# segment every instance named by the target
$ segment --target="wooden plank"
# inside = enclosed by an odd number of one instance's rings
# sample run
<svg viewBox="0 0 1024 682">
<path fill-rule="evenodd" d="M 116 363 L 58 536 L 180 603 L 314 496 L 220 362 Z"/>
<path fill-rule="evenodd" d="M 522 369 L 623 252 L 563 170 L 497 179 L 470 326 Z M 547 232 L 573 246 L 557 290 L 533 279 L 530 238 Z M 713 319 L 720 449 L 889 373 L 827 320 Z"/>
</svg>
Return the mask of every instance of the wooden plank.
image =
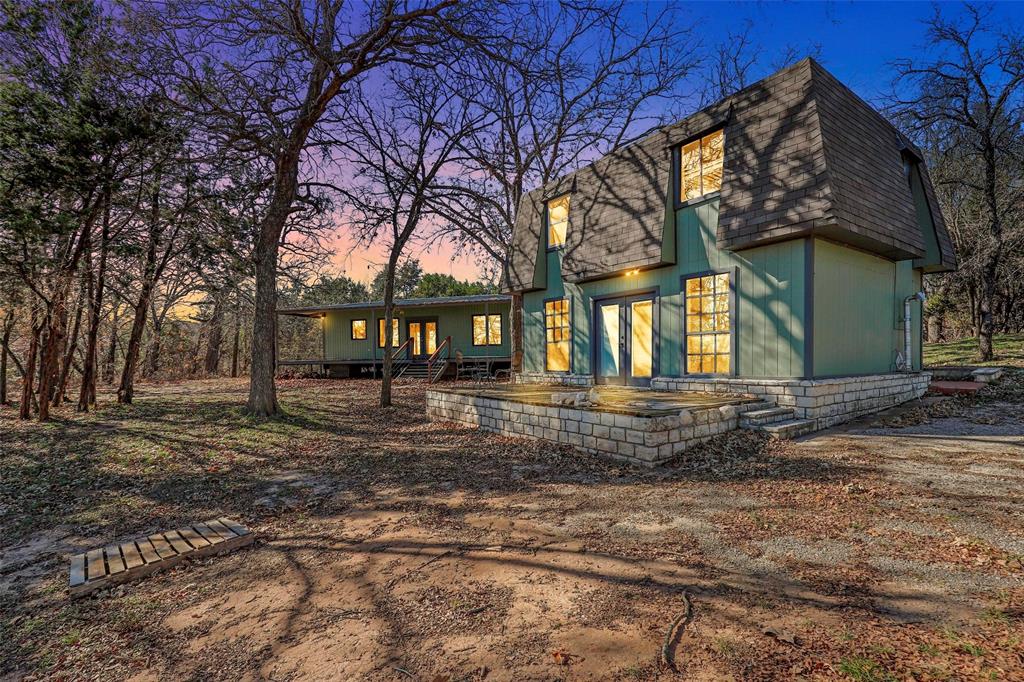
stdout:
<svg viewBox="0 0 1024 682">
<path fill-rule="evenodd" d="M 131 570 L 137 567 L 145 564 L 145 562 L 137 547 L 134 542 L 129 542 L 121 544 L 121 551 L 124 558 L 127 570 Z"/>
<path fill-rule="evenodd" d="M 86 554 L 78 554 L 71 557 L 70 576 L 69 583 L 72 588 L 82 585 L 86 580 Z"/>
<path fill-rule="evenodd" d="M 116 574 L 125 571 L 126 567 L 120 553 L 119 547 L 116 545 L 112 545 L 105 548 L 104 552 L 106 556 L 108 569 L 109 574 Z"/>
<path fill-rule="evenodd" d="M 210 542 L 204 538 L 192 528 L 184 528 L 177 531 L 192 547 L 199 549 L 210 545 Z"/>
<path fill-rule="evenodd" d="M 242 526 L 228 519 L 219 520 L 198 524 L 193 528 L 153 535 L 133 541 L 91 550 L 86 553 L 72 557 L 69 578 L 69 594 L 73 597 L 78 597 L 154 573 L 172 566 L 187 558 L 225 553 L 254 542 L 256 536 Z M 224 521 L 243 530 L 246 534 L 238 535 Z"/>
<path fill-rule="evenodd" d="M 244 526 L 230 519 L 222 517 L 217 520 L 223 525 L 232 531 L 235 535 L 242 536 L 249 534 L 250 531 Z"/>
<path fill-rule="evenodd" d="M 161 559 L 168 559 L 178 554 L 161 534 L 153 534 L 148 538 Z"/>
<path fill-rule="evenodd" d="M 172 531 L 164 533 L 164 537 L 178 554 L 187 554 L 193 551 L 193 547 L 176 531 Z"/>
<path fill-rule="evenodd" d="M 192 527 L 203 536 L 206 540 L 215 545 L 223 542 L 223 538 L 217 533 L 211 529 L 205 524 L 200 523 Z"/>
<path fill-rule="evenodd" d="M 147 564 L 158 562 L 160 557 L 150 541 L 146 538 L 142 538 L 136 542 L 143 559 Z"/>
<path fill-rule="evenodd" d="M 236 534 L 234 533 L 225 526 L 216 520 L 206 521 L 206 525 L 221 536 L 225 540 L 230 540 L 236 537 Z"/>
<path fill-rule="evenodd" d="M 87 554 L 87 573 L 89 581 L 97 580 L 107 575 L 103 557 L 103 553 L 102 549 L 92 549 Z"/>
</svg>

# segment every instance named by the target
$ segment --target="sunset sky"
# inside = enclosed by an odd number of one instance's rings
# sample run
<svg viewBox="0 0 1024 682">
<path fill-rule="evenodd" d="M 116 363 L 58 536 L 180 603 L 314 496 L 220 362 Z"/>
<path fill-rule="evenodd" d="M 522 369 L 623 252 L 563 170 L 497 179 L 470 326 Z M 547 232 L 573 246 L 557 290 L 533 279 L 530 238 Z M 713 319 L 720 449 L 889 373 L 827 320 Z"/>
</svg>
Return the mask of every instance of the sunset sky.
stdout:
<svg viewBox="0 0 1024 682">
<path fill-rule="evenodd" d="M 749 22 L 754 40 L 760 47 L 760 58 L 750 80 L 756 80 L 772 72 L 774 62 L 791 46 L 802 56 L 813 54 L 829 70 L 866 100 L 880 107 L 891 90 L 893 77 L 892 62 L 897 59 L 921 54 L 926 40 L 924 21 L 932 16 L 935 5 L 929 2 L 791 2 L 787 3 L 765 2 L 743 3 L 715 2 L 690 2 L 682 6 L 682 19 L 697 28 L 702 45 L 709 50 L 729 42 L 730 35 L 740 34 Z M 335 253 L 332 263 L 335 271 L 361 281 L 370 281 L 385 259 L 382 248 L 353 250 L 353 238 L 340 226 L 333 241 Z M 425 271 L 450 274 L 460 279 L 478 279 L 480 271 L 473 259 L 464 255 L 456 256 L 450 246 L 442 245 L 431 252 L 412 251 L 410 255 L 420 259 Z M 1024 5 L 1015 3 L 995 4 L 993 11 L 997 17 L 1019 24 L 1024 16 Z M 952 15 L 961 11 L 961 5 L 939 3 L 943 14 Z M 702 87 L 701 78 L 694 77 L 688 80 L 687 89 L 697 93 Z M 640 2 L 632 6 L 638 14 L 644 7 Z"/>
</svg>

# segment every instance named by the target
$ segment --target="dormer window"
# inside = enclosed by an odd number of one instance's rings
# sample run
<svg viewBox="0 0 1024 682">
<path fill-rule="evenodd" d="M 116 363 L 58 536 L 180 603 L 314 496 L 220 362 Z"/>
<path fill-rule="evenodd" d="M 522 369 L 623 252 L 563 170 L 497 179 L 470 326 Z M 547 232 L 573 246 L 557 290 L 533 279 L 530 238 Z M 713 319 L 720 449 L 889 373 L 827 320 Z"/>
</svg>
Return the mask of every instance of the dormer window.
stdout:
<svg viewBox="0 0 1024 682">
<path fill-rule="evenodd" d="M 565 242 L 568 223 L 568 218 L 570 199 L 570 195 L 567 194 L 547 201 L 547 208 L 548 236 L 547 240 L 548 248 L 551 249 L 563 246 Z"/>
<path fill-rule="evenodd" d="M 724 155 L 724 130 L 717 130 L 682 146 L 680 154 L 680 176 L 681 182 L 680 193 L 681 201 L 687 201 L 720 191 L 722 183 Z"/>
</svg>

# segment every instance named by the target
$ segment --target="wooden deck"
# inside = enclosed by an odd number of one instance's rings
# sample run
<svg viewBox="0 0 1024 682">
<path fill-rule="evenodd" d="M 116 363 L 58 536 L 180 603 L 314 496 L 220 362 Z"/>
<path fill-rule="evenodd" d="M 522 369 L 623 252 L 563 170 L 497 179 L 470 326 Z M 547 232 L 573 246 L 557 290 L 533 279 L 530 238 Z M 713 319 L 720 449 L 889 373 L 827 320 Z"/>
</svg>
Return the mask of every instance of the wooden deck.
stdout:
<svg viewBox="0 0 1024 682">
<path fill-rule="evenodd" d="M 95 549 L 71 557 L 69 590 L 72 597 L 84 596 L 94 591 L 136 579 L 170 567 L 185 559 L 224 553 L 253 542 L 254 536 L 246 527 L 230 519 L 220 518 L 173 531 L 155 534 L 131 541 Z"/>
<path fill-rule="evenodd" d="M 678 413 L 683 409 L 704 409 L 755 402 L 760 400 L 752 396 L 718 393 L 661 391 L 635 387 L 603 386 L 596 387 L 597 403 L 583 409 L 646 417 L 664 416 Z M 590 392 L 589 388 L 542 384 L 503 384 L 486 386 L 440 388 L 436 390 L 467 395 L 513 401 L 535 405 L 558 406 L 558 402 L 553 399 L 553 395 L 580 392 Z"/>
</svg>

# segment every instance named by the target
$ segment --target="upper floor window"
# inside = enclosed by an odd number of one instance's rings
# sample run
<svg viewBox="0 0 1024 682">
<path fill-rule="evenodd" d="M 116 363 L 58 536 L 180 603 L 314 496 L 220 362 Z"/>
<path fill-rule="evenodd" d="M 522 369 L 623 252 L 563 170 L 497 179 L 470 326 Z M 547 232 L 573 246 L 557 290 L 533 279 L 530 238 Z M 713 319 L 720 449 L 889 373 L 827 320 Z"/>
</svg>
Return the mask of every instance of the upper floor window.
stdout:
<svg viewBox="0 0 1024 682">
<path fill-rule="evenodd" d="M 555 248 L 564 245 L 567 231 L 570 197 L 568 194 L 552 199 L 547 202 L 548 232 L 547 243 L 549 248 Z"/>
<path fill-rule="evenodd" d="M 680 194 L 682 202 L 720 191 L 722 182 L 724 155 L 724 130 L 718 130 L 682 146 L 680 154 L 680 175 L 681 181 Z"/>
</svg>

